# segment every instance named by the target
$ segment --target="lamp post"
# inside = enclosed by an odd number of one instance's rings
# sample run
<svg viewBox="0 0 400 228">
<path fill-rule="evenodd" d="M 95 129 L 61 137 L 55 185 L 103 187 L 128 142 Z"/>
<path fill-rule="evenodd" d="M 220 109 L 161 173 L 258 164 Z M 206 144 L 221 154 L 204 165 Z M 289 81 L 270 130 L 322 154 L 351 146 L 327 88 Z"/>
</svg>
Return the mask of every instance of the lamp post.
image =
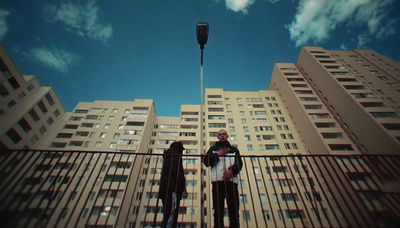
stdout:
<svg viewBox="0 0 400 228">
<path fill-rule="evenodd" d="M 207 22 L 199 22 L 196 26 L 196 34 L 198 43 L 200 46 L 201 53 L 200 68 L 200 88 L 201 92 L 200 93 L 201 97 L 200 114 L 200 154 L 204 154 L 203 147 L 204 147 L 203 143 L 203 107 L 204 103 L 203 86 L 203 53 L 204 47 L 207 42 L 208 38 L 209 26 Z M 203 226 L 204 222 L 204 211 L 202 208 L 204 208 L 204 197 L 202 193 L 201 195 L 201 226 Z M 203 183 L 203 166 L 201 161 L 200 168 L 201 166 L 200 178 L 201 183 L 200 185 L 202 190 L 204 188 Z"/>
<path fill-rule="evenodd" d="M 196 32 L 198 44 L 200 45 L 201 54 L 200 69 L 200 75 L 201 93 L 201 103 L 202 105 L 204 101 L 203 92 L 203 52 L 205 44 L 207 43 L 208 37 L 209 26 L 207 22 L 199 22 L 196 26 Z"/>
</svg>

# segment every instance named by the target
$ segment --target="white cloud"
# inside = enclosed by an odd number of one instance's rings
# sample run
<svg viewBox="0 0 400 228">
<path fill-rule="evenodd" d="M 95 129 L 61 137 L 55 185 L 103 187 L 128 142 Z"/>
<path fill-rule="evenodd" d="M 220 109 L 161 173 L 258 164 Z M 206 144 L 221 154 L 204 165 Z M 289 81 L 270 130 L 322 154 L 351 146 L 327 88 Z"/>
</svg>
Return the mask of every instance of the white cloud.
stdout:
<svg viewBox="0 0 400 228">
<path fill-rule="evenodd" d="M 88 0 L 86 4 L 82 4 L 78 1 L 77 3 L 72 3 L 70 0 L 66 3 L 61 3 L 59 6 L 51 4 L 45 5 L 44 10 L 46 18 L 49 22 L 62 22 L 65 26 L 67 30 L 75 33 L 80 36 L 90 38 L 101 41 L 102 43 L 106 43 L 113 35 L 113 29 L 111 25 L 106 23 L 99 22 L 99 8 L 94 0 Z"/>
<path fill-rule="evenodd" d="M 226 6 L 226 8 L 235 12 L 240 12 L 247 15 L 248 9 L 256 0 L 224 0 Z M 274 4 L 280 1 L 281 0 L 265 0 L 268 2 L 272 4 Z M 215 0 L 217 3 L 222 1 L 224 1 L 222 0 Z"/>
<path fill-rule="evenodd" d="M 280 1 L 281 0 L 267 0 L 268 2 L 274 4 Z"/>
<path fill-rule="evenodd" d="M 311 0 L 301 0 L 297 9 L 297 12 L 294 19 L 290 24 L 286 26 L 290 33 L 290 39 L 295 42 L 296 47 L 312 42 L 315 43 L 326 41 L 334 29 L 339 25 L 346 23 L 351 26 L 358 25 L 367 25 L 367 36 L 374 36 L 377 38 L 382 38 L 395 33 L 396 32 L 395 27 L 397 24 L 397 20 L 391 19 L 388 24 L 387 19 L 388 13 L 394 0 L 337 0 L 333 1 Z M 364 36 L 364 42 L 366 40 Z"/>
<path fill-rule="evenodd" d="M 226 7 L 231 10 L 235 12 L 238 12 L 247 13 L 247 8 L 255 2 L 255 0 L 225 0 Z"/>
<path fill-rule="evenodd" d="M 9 11 L 8 11 L 4 9 L 0 9 L 0 40 L 5 36 L 8 31 L 8 26 L 6 20 L 5 20 L 8 15 L 10 14 Z"/>
<path fill-rule="evenodd" d="M 366 33 L 365 33 L 358 35 L 357 39 L 358 39 L 357 47 L 366 47 L 366 44 L 370 42 L 370 39 Z"/>
<path fill-rule="evenodd" d="M 30 50 L 26 53 L 27 57 L 39 63 L 49 67 L 53 69 L 62 73 L 63 73 L 67 72 L 72 63 L 76 60 L 77 56 L 76 55 L 65 50 L 53 48 L 43 47 L 39 48 L 34 48 Z"/>
<path fill-rule="evenodd" d="M 347 48 L 345 44 L 341 44 L 340 47 L 340 49 L 345 50 L 347 50 Z"/>
</svg>

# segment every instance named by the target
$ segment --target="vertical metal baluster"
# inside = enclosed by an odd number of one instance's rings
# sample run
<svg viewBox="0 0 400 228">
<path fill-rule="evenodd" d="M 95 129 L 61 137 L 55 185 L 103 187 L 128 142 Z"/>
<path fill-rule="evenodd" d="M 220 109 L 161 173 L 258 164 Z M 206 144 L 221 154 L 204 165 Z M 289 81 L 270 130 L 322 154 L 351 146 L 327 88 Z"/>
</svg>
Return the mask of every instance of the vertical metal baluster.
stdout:
<svg viewBox="0 0 400 228">
<path fill-rule="evenodd" d="M 83 191 L 81 191 L 79 195 L 78 199 L 75 205 L 70 208 L 76 208 L 76 207 L 80 201 L 81 197 L 82 197 Z M 69 226 L 71 217 L 72 217 L 73 213 L 71 213 L 68 217 L 67 219 L 64 227 L 65 227 Z M 88 163 L 90 165 L 92 160 L 95 155 L 94 153 L 90 153 L 91 156 Z M 88 165 L 83 172 L 82 175 L 82 176 L 85 175 L 88 168 Z M 81 189 L 85 189 L 87 185 L 88 182 L 87 181 L 84 183 L 84 187 Z M 100 158 L 98 155 L 96 162 L 95 163 L 95 167 L 97 163 L 98 162 Z M 89 175 L 88 174 L 88 179 L 89 179 L 93 172 L 93 169 Z M 58 227 L 58 221 L 59 223 L 58 219 L 56 223 L 54 226 L 54 227 Z M 81 216 L 81 213 L 79 213 L 78 219 L 78 221 Z M 82 163 L 87 160 L 85 159 L 83 159 L 82 162 Z M 85 153 L 85 157 L 86 155 L 88 153 Z M 83 208 L 80 210 L 83 211 Z M 78 180 L 81 181 L 81 180 L 82 179 Z"/>
<path fill-rule="evenodd" d="M 283 211 L 281 206 L 280 203 L 279 197 L 276 191 L 275 184 L 275 180 L 272 176 L 273 168 L 269 173 L 270 178 L 272 185 L 274 193 L 272 194 L 275 194 L 277 203 L 278 205 L 279 210 L 281 213 L 282 214 L 278 213 L 278 217 L 281 216 L 284 227 L 287 227 L 285 219 L 284 211 Z M 272 162 L 273 164 L 272 168 L 273 167 L 275 166 L 274 159 L 271 159 L 277 157 L 275 156 L 269 156 L 269 158 Z M 277 174 L 278 178 L 279 180 L 279 176 Z M 281 185 L 279 181 L 278 180 L 280 186 Z"/>
</svg>

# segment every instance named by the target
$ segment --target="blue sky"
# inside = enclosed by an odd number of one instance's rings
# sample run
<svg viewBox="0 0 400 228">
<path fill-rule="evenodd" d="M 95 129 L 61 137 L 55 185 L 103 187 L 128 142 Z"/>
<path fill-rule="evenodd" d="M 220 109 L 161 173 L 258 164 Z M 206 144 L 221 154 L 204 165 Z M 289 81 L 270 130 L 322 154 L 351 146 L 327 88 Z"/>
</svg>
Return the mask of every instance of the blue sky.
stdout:
<svg viewBox="0 0 400 228">
<path fill-rule="evenodd" d="M 308 45 L 321 46 L 326 49 L 345 49 L 366 48 L 373 49 L 399 62 L 400 58 L 399 32 L 400 14 L 400 0 L 302 0 L 298 1 L 286 0 L 177 0 L 165 1 L 157 0 L 135 1 L 128 0 L 110 1 L 105 0 L 55 1 L 38 1 L 18 0 L 2 0 L 0 4 L 0 38 L 22 73 L 35 75 L 42 85 L 49 85 L 53 87 L 67 111 L 71 111 L 79 101 L 110 100 L 132 100 L 136 98 L 154 99 L 158 115 L 178 115 L 181 104 L 200 104 L 199 67 L 199 49 L 195 35 L 195 24 L 200 21 L 206 21 L 211 25 L 208 43 L 205 48 L 204 71 L 204 84 L 206 88 L 222 88 L 226 90 L 253 91 L 267 88 L 274 62 L 296 62 L 301 46 Z"/>
</svg>

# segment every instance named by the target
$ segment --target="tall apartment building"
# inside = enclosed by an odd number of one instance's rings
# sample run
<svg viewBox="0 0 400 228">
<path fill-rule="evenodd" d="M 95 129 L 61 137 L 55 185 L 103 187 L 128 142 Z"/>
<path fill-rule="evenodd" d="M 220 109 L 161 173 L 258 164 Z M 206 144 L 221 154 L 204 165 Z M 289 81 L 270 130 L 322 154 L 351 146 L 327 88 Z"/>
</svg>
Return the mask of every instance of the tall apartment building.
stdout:
<svg viewBox="0 0 400 228">
<path fill-rule="evenodd" d="M 370 216 L 386 212 L 385 200 L 371 203 L 364 201 L 375 195 L 369 192 L 376 183 L 369 166 L 357 160 L 337 158 L 338 162 L 304 158 L 308 155 L 399 154 L 399 92 L 396 87 L 399 77 L 399 65 L 371 51 L 327 51 L 317 47 L 304 47 L 297 64 L 281 63 L 275 65 L 269 90 L 251 91 L 225 91 L 221 89 L 206 89 L 204 105 L 181 105 L 180 116 L 174 117 L 157 116 L 153 100 L 79 102 L 72 112 L 64 112 L 53 90 L 47 87 L 40 87 L 34 78 L 21 75 L 5 52 L 1 50 L 1 128 L 0 141 L 1 149 L 43 149 L 47 151 L 25 152 L 30 155 L 15 160 L 3 158 L 4 179 L 0 186 L 4 187 L 0 197 L 0 210 L 7 210 L 18 219 L 18 226 L 34 226 L 40 224 L 47 227 L 62 226 L 91 227 L 149 227 L 162 222 L 161 201 L 157 198 L 163 153 L 174 140 L 182 141 L 186 149 L 183 159 L 188 195 L 182 200 L 178 221 L 181 227 L 213 227 L 210 170 L 202 165 L 201 155 L 216 142 L 219 129 L 226 129 L 230 137 L 230 142 L 240 150 L 244 163 L 239 179 L 241 227 L 272 226 L 291 226 L 296 227 L 319 226 L 361 226 L 373 223 Z M 379 181 L 385 184 L 376 190 L 383 194 L 396 194 L 400 191 L 398 179 L 379 176 Z M 343 219 L 349 214 L 355 217 L 354 221 Z M 358 185 L 361 179 L 368 186 Z"/>
<path fill-rule="evenodd" d="M 400 150 L 400 122 L 398 109 L 400 96 L 399 65 L 371 51 L 327 51 L 318 47 L 305 47 L 301 51 L 297 64 L 277 64 L 274 69 L 270 88 L 278 91 L 282 97 L 300 131 L 303 131 L 303 137 L 310 150 L 314 153 L 328 153 L 344 151 L 367 153 L 398 154 Z"/>
<path fill-rule="evenodd" d="M 52 88 L 40 86 L 34 76 L 30 75 L 22 75 L 8 55 L 5 49 L 0 44 L 0 137 L 0 149 L 5 150 L 6 148 L 13 149 L 17 149 L 42 148 L 38 145 L 41 140 L 51 138 L 49 130 L 61 123 L 61 117 L 64 113 L 64 110 Z"/>
</svg>

